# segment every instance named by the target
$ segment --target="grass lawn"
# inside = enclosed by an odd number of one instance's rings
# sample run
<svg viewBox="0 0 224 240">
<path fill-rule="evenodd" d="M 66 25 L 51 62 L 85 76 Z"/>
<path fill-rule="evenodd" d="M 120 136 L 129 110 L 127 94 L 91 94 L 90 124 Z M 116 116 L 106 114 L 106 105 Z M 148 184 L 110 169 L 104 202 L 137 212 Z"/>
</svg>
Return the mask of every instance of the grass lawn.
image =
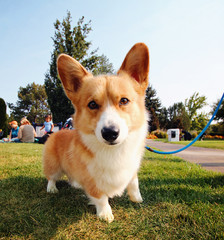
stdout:
<svg viewBox="0 0 224 240">
<path fill-rule="evenodd" d="M 211 148 L 224 150 L 224 140 L 205 140 L 203 141 L 196 141 L 192 146 L 208 148 Z M 174 142 L 170 142 L 166 139 L 157 139 L 154 141 L 161 141 L 167 143 L 179 144 L 186 145 L 190 143 L 192 141 L 184 141 Z"/>
<path fill-rule="evenodd" d="M 0 228 L 0 239 L 173 239 L 224 239 L 224 175 L 204 170 L 199 166 L 184 161 L 177 157 L 156 155 L 147 151 L 139 173 L 140 187 L 144 202 L 140 204 L 131 203 L 125 193 L 122 197 L 116 197 L 110 201 L 115 218 L 114 222 L 109 224 L 96 218 L 94 207 L 88 205 L 88 200 L 81 190 L 72 189 L 64 180 L 58 183 L 59 194 L 46 194 L 46 187 L 47 182 L 42 173 L 41 158 L 43 145 L 33 144 L 19 144 L 1 143 L 0 148 Z"/>
</svg>

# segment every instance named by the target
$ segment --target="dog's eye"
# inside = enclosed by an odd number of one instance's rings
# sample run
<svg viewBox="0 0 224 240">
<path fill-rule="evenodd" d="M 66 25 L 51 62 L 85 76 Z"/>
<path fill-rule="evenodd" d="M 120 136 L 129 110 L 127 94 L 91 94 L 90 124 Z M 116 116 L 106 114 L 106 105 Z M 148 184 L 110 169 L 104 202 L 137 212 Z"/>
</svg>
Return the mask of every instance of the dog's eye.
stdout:
<svg viewBox="0 0 224 240">
<path fill-rule="evenodd" d="M 99 109 L 99 105 L 94 101 L 90 101 L 92 102 L 89 102 L 88 106 L 91 110 L 98 109 Z"/>
<path fill-rule="evenodd" d="M 121 98 L 120 103 L 119 101 L 119 105 L 127 105 L 129 103 L 129 99 L 125 98 Z"/>
</svg>

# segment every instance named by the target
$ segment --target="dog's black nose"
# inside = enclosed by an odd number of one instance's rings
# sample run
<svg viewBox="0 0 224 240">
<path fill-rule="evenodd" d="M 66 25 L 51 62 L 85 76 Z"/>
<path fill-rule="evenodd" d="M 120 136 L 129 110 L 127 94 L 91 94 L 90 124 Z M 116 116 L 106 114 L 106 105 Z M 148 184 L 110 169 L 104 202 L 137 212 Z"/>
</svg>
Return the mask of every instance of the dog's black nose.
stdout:
<svg viewBox="0 0 224 240">
<path fill-rule="evenodd" d="M 108 142 L 112 144 L 118 137 L 119 135 L 119 130 L 118 128 L 114 126 L 109 126 L 111 127 L 104 127 L 101 131 L 102 137 Z"/>
</svg>

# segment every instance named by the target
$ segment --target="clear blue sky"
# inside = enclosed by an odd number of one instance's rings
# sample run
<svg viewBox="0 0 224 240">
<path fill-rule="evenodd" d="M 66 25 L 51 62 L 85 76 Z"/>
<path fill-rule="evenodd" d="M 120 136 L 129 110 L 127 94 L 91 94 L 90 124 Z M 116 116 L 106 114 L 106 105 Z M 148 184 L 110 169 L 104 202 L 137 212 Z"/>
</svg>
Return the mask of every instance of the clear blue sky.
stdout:
<svg viewBox="0 0 224 240">
<path fill-rule="evenodd" d="M 53 23 L 57 19 L 62 20 L 69 9 L 75 26 L 80 17 L 84 16 L 86 21 L 92 20 L 92 30 L 88 39 L 92 41 L 92 49 L 99 48 L 99 54 L 105 54 L 114 65 L 115 70 L 118 70 L 128 50 L 137 42 L 143 42 L 148 45 L 150 52 L 150 82 L 157 91 L 157 96 L 162 100 L 162 105 L 167 107 L 176 102 L 183 101 L 196 91 L 207 97 L 207 101 L 210 105 L 215 101 L 220 98 L 224 89 L 224 0 L 218 0 L 134 0 L 110 0 L 106 1 L 100 0 L 87 0 L 83 1 L 71 0 L 43 0 L 33 1 L 29 0 L 11 1 L 0 0 L 0 45 L 1 49 L 0 58 L 0 96 L 7 102 L 16 103 L 18 90 L 20 86 L 24 87 L 28 84 L 34 82 L 40 84 L 44 84 L 44 77 L 49 65 L 53 44 L 51 37 L 55 36 Z M 209 111 L 211 107 L 207 107 L 205 111 Z"/>
</svg>

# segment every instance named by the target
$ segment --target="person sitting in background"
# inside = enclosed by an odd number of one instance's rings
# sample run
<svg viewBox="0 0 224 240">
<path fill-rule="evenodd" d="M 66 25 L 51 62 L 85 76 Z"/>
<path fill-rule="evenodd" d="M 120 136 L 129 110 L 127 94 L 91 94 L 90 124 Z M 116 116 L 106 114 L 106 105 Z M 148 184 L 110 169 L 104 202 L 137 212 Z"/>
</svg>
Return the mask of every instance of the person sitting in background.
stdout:
<svg viewBox="0 0 224 240">
<path fill-rule="evenodd" d="M 39 130 L 43 130 L 41 129 L 45 128 L 45 134 L 48 133 L 52 133 L 53 131 L 54 125 L 52 121 L 52 116 L 49 114 L 45 116 L 45 121 L 43 127 Z"/>
<path fill-rule="evenodd" d="M 183 137 L 185 141 L 190 141 L 192 138 L 192 136 L 189 132 L 182 130 L 183 135 L 184 133 Z"/>
<path fill-rule="evenodd" d="M 18 139 L 19 138 L 21 142 L 28 143 L 34 142 L 35 140 L 36 134 L 35 130 L 28 120 L 27 120 L 25 116 L 24 118 L 21 119 L 21 125 L 19 129 L 18 135 Z"/>
<path fill-rule="evenodd" d="M 73 118 L 71 117 L 67 119 L 62 128 L 63 129 L 67 129 L 71 130 L 74 129 L 73 124 Z"/>
<path fill-rule="evenodd" d="M 19 128 L 18 125 L 17 121 L 13 121 L 8 124 L 11 126 L 11 130 L 9 136 L 9 138 L 4 138 L 3 141 L 6 142 L 19 142 L 18 135 Z"/>
</svg>

